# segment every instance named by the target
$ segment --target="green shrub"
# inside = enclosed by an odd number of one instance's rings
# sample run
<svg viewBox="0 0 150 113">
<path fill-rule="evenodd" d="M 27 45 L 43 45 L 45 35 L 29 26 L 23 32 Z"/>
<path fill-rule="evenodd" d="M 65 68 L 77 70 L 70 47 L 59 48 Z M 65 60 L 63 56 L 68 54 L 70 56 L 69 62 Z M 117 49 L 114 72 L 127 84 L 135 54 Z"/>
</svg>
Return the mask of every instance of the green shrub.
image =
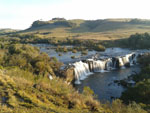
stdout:
<svg viewBox="0 0 150 113">
<path fill-rule="evenodd" d="M 77 51 L 78 50 L 74 49 L 73 48 L 72 53 L 77 53 Z"/>
<path fill-rule="evenodd" d="M 67 52 L 68 50 L 65 46 L 63 49 L 63 52 Z"/>
<path fill-rule="evenodd" d="M 62 54 L 57 54 L 60 56 L 62 56 Z"/>
<path fill-rule="evenodd" d="M 75 56 L 71 56 L 72 59 L 75 59 Z"/>
<path fill-rule="evenodd" d="M 96 45 L 94 48 L 94 50 L 99 51 L 105 51 L 105 47 L 101 45 Z"/>
<path fill-rule="evenodd" d="M 82 51 L 81 54 L 83 55 L 87 55 L 88 53 L 88 51 Z"/>
<path fill-rule="evenodd" d="M 87 96 L 91 95 L 95 95 L 94 94 L 93 90 L 90 89 L 90 87 L 85 86 L 82 93 L 85 95 L 89 95 Z"/>
</svg>

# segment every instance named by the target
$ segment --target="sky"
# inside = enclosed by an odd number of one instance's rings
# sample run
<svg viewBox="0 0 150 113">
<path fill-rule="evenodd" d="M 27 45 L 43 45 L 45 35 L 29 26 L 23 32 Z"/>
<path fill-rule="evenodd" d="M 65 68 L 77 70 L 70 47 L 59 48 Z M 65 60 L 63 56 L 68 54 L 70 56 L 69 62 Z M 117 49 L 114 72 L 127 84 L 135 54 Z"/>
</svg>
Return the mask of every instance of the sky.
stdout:
<svg viewBox="0 0 150 113">
<path fill-rule="evenodd" d="M 98 19 L 115 18 L 133 18 L 150 19 L 150 0 L 0 0 L 0 29 L 3 28 L 21 29 L 25 29 L 31 26 L 32 23 L 36 20 L 50 20 L 55 17 L 59 17 L 69 19 L 79 19 L 94 20 Z"/>
</svg>

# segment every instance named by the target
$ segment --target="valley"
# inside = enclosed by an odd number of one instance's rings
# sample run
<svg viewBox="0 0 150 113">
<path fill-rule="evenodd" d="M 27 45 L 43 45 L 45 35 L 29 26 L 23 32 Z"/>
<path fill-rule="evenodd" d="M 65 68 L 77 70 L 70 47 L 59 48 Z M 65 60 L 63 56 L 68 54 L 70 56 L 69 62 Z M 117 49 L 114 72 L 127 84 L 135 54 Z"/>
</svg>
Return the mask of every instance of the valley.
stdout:
<svg viewBox="0 0 150 113">
<path fill-rule="evenodd" d="M 134 19 L 111 19 L 89 20 L 78 20 L 80 19 L 70 20 L 56 18 L 49 21 L 43 21 L 39 20 L 34 22 L 31 27 L 25 30 L 8 30 L 10 29 L 1 30 L 0 35 L 0 88 L 2 91 L 0 94 L 0 107 L 2 107 L 1 112 L 5 111 L 10 112 L 14 111 L 17 113 L 23 110 L 26 112 L 40 112 L 77 113 L 109 113 L 113 112 L 126 113 L 130 112 L 133 113 L 146 113 L 150 111 L 148 93 L 149 95 L 149 68 L 150 36 L 149 32 L 150 24 L 150 20 Z M 141 96 L 143 100 L 139 100 Z M 129 102 L 133 100 L 133 103 Z M 119 109 L 118 106 L 122 106 Z"/>
</svg>

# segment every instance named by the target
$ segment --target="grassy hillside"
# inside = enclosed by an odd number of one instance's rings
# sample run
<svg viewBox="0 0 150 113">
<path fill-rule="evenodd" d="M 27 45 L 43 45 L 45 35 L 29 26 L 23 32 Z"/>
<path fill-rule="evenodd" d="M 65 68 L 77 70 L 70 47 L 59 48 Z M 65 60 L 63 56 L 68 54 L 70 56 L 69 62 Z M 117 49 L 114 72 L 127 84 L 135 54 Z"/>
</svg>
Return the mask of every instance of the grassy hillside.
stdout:
<svg viewBox="0 0 150 113">
<path fill-rule="evenodd" d="M 113 19 L 95 20 L 83 20 L 79 19 L 69 20 L 60 20 L 54 19 L 56 20 L 44 21 L 35 21 L 30 28 L 22 32 L 23 33 L 29 33 L 38 35 L 45 38 L 50 38 L 55 37 L 59 39 L 69 38 L 80 39 L 87 39 L 106 40 L 111 40 L 123 38 L 127 38 L 128 37 L 132 34 L 139 33 L 143 33 L 147 32 L 150 33 L 149 28 L 150 30 L 150 20 L 131 19 Z"/>
<path fill-rule="evenodd" d="M 0 35 L 4 34 L 13 33 L 18 31 L 20 30 L 8 29 L 0 29 Z"/>
<path fill-rule="evenodd" d="M 0 91 L 1 89 L 0 96 L 0 109 L 1 107 L 0 112 L 8 112 L 21 113 L 19 112 L 26 113 L 32 112 L 43 113 L 88 113 L 93 111 L 94 112 L 103 112 L 102 108 L 97 101 L 93 100 L 91 96 L 86 96 L 78 94 L 74 89 L 69 86 L 63 81 L 57 78 L 51 81 L 47 79 L 47 83 L 45 77 L 45 81 L 43 80 L 37 83 L 34 83 L 33 81 L 25 79 L 22 75 L 22 78 L 21 75 L 30 74 L 30 76 L 34 76 L 29 72 L 22 71 L 18 69 L 13 69 L 15 70 L 5 70 L 5 74 L 4 75 L 4 70 L 0 70 Z"/>
<path fill-rule="evenodd" d="M 52 80 L 41 79 L 40 82 L 36 83 L 23 77 L 23 76 L 28 74 L 32 76 L 31 72 L 26 72 L 19 69 L 13 69 L 9 70 L 0 70 L 0 91 L 1 89 L 0 96 L 0 113 L 36 113 L 88 113 L 147 113 L 146 111 L 142 109 L 139 105 L 135 103 L 128 105 L 128 106 L 123 104 L 120 100 L 116 100 L 111 104 L 100 104 L 98 101 L 94 100 L 90 92 L 91 92 L 88 88 L 88 87 L 84 90 L 83 94 L 80 94 L 76 91 L 69 85 L 68 85 L 62 80 L 58 78 L 56 78 Z M 22 77 L 20 76 L 23 75 Z"/>
</svg>

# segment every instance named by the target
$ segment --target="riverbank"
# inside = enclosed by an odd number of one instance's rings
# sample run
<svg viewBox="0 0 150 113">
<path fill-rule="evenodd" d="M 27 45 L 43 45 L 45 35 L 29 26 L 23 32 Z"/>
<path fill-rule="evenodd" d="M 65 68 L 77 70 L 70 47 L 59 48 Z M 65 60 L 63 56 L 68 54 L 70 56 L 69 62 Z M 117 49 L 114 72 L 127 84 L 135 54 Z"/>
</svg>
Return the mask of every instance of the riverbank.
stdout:
<svg viewBox="0 0 150 113">
<path fill-rule="evenodd" d="M 133 71 L 139 72 L 140 68 L 137 66 L 132 66 L 136 61 L 132 61 L 131 59 L 137 60 L 135 59 L 137 58 L 128 58 L 133 56 L 131 55 L 136 52 L 139 54 L 140 54 L 150 51 L 148 50 L 134 50 L 118 48 L 107 48 L 106 51 L 102 52 L 97 52 L 95 51 L 91 52 L 91 54 L 84 57 L 82 56 L 79 57 L 81 58 L 74 59 L 70 59 L 70 61 L 68 57 L 65 56 L 69 56 L 68 53 L 63 53 L 65 54 L 61 56 L 57 55 L 60 53 L 58 53 L 54 50 L 49 49 L 48 44 L 43 45 L 43 47 L 39 43 L 38 47 L 40 47 L 42 52 L 45 52 L 49 54 L 49 56 L 54 55 L 56 56 L 53 56 L 59 59 L 60 57 L 61 61 L 65 61 L 64 62 L 67 60 L 71 62 L 66 63 L 66 64 L 62 69 L 61 73 L 58 75 L 62 75 L 62 76 L 69 84 L 72 83 L 74 84 L 75 80 L 79 79 L 80 80 L 79 85 L 75 85 L 76 88 L 81 92 L 82 92 L 85 85 L 89 86 L 93 91 L 94 89 L 95 94 L 97 94 L 99 99 L 102 101 L 103 100 L 107 101 L 107 100 L 111 101 L 115 98 L 119 98 L 124 90 L 125 89 L 121 86 L 116 85 L 118 84 L 112 83 L 112 81 L 117 80 L 121 80 L 132 74 L 132 70 Z M 91 60 L 87 61 L 85 60 L 87 59 L 91 59 L 92 57 L 95 63 L 95 67 L 93 64 L 93 69 L 88 68 L 90 69 L 87 71 L 86 65 L 82 67 L 82 64 L 87 63 L 87 66 L 89 65 L 88 62 Z M 96 66 L 96 62 L 101 59 L 103 61 L 107 61 L 108 58 L 113 58 L 111 62 L 103 64 L 104 66 L 104 70 L 101 68 L 102 64 L 97 65 L 97 68 Z M 81 62 L 81 64 L 77 65 L 78 68 L 79 66 L 78 77 L 79 77 L 78 79 L 76 74 L 75 76 L 74 69 L 77 66 L 74 65 L 75 61 L 76 63 Z M 119 58 L 119 56 L 124 64 L 122 65 L 120 61 L 116 59 L 115 61 L 114 57 Z M 95 71 L 91 72 L 93 70 L 101 72 L 107 72 L 105 73 L 96 73 L 92 74 Z M 100 76 L 100 78 L 95 79 L 95 81 L 91 78 L 95 76 Z M 73 53 L 71 54 L 78 55 L 81 53 L 77 52 L 77 53 Z M 121 74 L 123 78 L 115 78 L 120 76 L 121 76 Z M 102 78 L 106 80 L 102 82 L 101 80 Z M 66 68 L 64 67 L 68 65 L 69 67 Z M 124 65 L 128 66 L 125 69 Z M 96 85 L 91 85 L 94 83 L 96 83 Z M 130 66 L 128 63 L 131 63 L 131 67 Z M 79 76 L 83 75 L 82 74 L 84 75 L 80 78 Z M 98 84 L 97 81 L 101 81 Z M 115 92 L 118 92 L 116 95 Z M 94 88 L 94 86 L 96 87 L 98 88 Z M 90 72 L 91 74 L 89 77 Z M 94 54 L 97 53 L 97 55 Z M 103 62 L 98 62 L 101 63 Z M 117 70 L 112 70 L 115 69 Z M 107 79 L 104 78 L 106 77 Z M 112 77 L 111 75 L 112 73 Z M 88 80 L 88 84 L 87 82 Z"/>
</svg>

